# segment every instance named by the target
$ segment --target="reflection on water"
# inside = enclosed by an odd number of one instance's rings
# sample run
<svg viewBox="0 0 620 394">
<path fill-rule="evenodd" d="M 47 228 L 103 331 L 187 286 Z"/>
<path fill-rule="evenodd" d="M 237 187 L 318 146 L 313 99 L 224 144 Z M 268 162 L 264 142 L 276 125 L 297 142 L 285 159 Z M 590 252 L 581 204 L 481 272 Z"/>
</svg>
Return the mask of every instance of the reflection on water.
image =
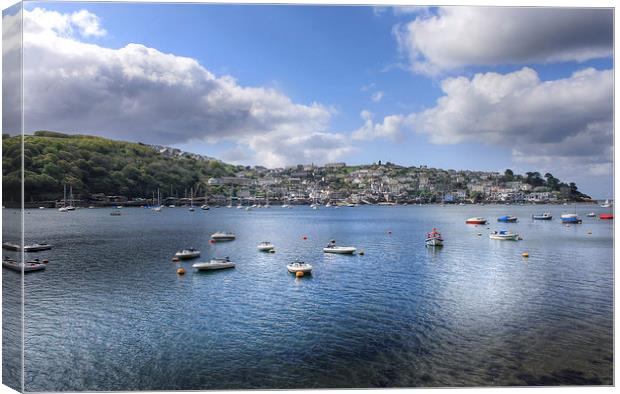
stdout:
<svg viewBox="0 0 620 394">
<path fill-rule="evenodd" d="M 109 216 L 109 209 L 83 209 L 65 214 L 52 210 L 31 210 L 26 216 L 27 240 L 54 243 L 54 250 L 39 254 L 51 260 L 47 270 L 26 276 L 26 390 L 90 390 L 369 387 L 570 384 L 612 384 L 613 223 L 584 217 L 593 207 L 583 207 L 584 224 L 566 227 L 557 222 L 531 221 L 533 211 L 551 211 L 558 219 L 563 207 L 463 206 L 408 207 L 367 207 L 313 210 L 308 207 L 257 209 L 251 212 L 223 208 L 191 213 L 182 208 L 165 209 L 159 214 L 143 209 L 124 208 L 120 217 Z M 177 264 L 170 261 L 175 251 L 191 246 L 202 250 L 200 261 L 229 255 L 237 268 L 207 273 L 192 270 L 192 260 Z M 365 250 L 365 255 L 323 254 L 322 248 L 330 239 Z M 312 275 L 298 278 L 286 271 L 286 263 L 299 259 L 314 265 Z M 520 233 L 525 240 L 517 242 L 489 240 L 489 232 L 504 228 Z M 428 248 L 423 244 L 427 231 L 437 226 L 445 240 L 444 248 Z M 238 235 L 235 242 L 209 244 L 209 235 L 218 230 L 232 230 Z M 463 221 L 469 216 L 485 216 L 492 221 L 488 226 L 466 226 Z M 506 213 L 520 216 L 520 223 L 499 225 L 493 220 Z M 255 246 L 266 239 L 276 244 L 276 253 L 260 253 Z M 183 277 L 175 274 L 179 264 L 188 271 Z M 5 277 L 18 277 L 4 270 Z M 520 255 L 528 250 L 528 260 Z"/>
</svg>

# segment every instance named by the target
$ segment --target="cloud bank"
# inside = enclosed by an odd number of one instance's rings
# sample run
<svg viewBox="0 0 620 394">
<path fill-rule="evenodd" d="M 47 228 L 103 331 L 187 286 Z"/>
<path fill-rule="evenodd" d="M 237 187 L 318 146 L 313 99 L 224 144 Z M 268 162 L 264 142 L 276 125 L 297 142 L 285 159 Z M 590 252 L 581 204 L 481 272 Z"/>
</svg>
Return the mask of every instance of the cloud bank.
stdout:
<svg viewBox="0 0 620 394">
<path fill-rule="evenodd" d="M 255 163 L 271 166 L 280 166 L 297 162 L 334 160 L 353 150 L 347 139 L 328 130 L 332 114 L 330 109 L 318 103 L 300 104 L 273 88 L 240 86 L 231 76 L 216 76 L 193 59 L 169 54 L 138 44 L 129 44 L 117 50 L 79 40 L 86 37 L 95 38 L 106 34 L 97 16 L 86 11 L 64 14 L 37 8 L 24 13 L 24 56 L 25 130 L 50 129 L 70 132 L 93 133 L 113 138 L 135 140 L 149 143 L 170 144 L 204 141 L 210 142 L 231 141 L 254 152 Z M 296 143 L 305 146 L 293 149 Z"/>
<path fill-rule="evenodd" d="M 397 26 L 394 30 L 399 46 L 409 59 L 411 69 L 416 72 L 431 75 L 436 75 L 449 70 L 457 70 L 469 65 L 488 66 L 507 64 L 538 64 L 563 61 L 573 61 L 582 62 L 586 60 L 611 56 L 613 49 L 613 11 L 609 9 L 481 7 L 441 7 L 434 13 L 421 13 L 413 21 Z"/>
<path fill-rule="evenodd" d="M 596 175 L 611 174 L 613 155 L 613 71 L 588 68 L 574 73 L 568 78 L 542 82 L 534 70 L 526 67 L 518 71 L 505 74 L 490 72 L 477 74 L 470 79 L 464 77 L 448 78 L 441 82 L 442 95 L 433 107 L 416 113 L 386 116 L 381 123 L 374 123 L 368 116 L 363 127 L 354 133 L 359 139 L 391 138 L 404 130 L 425 134 L 434 144 L 454 144 L 466 142 L 474 142 L 511 148 L 514 159 L 518 162 L 542 165 L 560 170 L 579 168 Z"/>
</svg>

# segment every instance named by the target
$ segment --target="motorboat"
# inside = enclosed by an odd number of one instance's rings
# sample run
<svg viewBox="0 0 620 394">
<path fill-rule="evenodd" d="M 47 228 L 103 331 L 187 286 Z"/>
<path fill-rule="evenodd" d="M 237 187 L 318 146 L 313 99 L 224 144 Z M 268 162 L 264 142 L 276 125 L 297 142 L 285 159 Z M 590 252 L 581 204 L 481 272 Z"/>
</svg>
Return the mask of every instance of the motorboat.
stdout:
<svg viewBox="0 0 620 394">
<path fill-rule="evenodd" d="M 466 220 L 466 224 L 476 224 L 483 225 L 487 223 L 487 221 L 485 218 L 481 217 L 471 217 L 473 218 L 469 218 Z"/>
<path fill-rule="evenodd" d="M 52 249 L 52 245 L 45 243 L 35 243 L 28 245 L 24 245 L 24 252 L 36 252 L 41 251 L 48 250 Z M 3 249 L 11 250 L 15 251 L 19 251 L 22 249 L 20 245 L 9 242 L 6 242 L 2 244 Z"/>
<path fill-rule="evenodd" d="M 38 207 L 38 209 L 43 210 L 47 208 L 43 206 L 39 206 L 41 207 Z"/>
<path fill-rule="evenodd" d="M 212 259 L 208 262 L 201 262 L 193 264 L 192 267 L 200 271 L 216 270 L 232 268 L 235 268 L 235 264 L 229 260 L 229 256 L 224 258 L 216 258 Z"/>
<path fill-rule="evenodd" d="M 200 207 L 202 211 L 203 210 L 208 210 L 211 208 L 207 205 L 205 204 Z"/>
<path fill-rule="evenodd" d="M 19 272 L 23 272 L 25 273 L 29 272 L 45 270 L 46 268 L 46 264 L 42 262 L 38 259 L 32 261 L 28 261 L 24 263 L 20 263 L 15 260 L 5 257 L 2 263 L 3 267 Z"/>
<path fill-rule="evenodd" d="M 191 212 L 194 212 L 195 210 L 196 209 L 192 206 L 190 206 L 188 210 Z"/>
<path fill-rule="evenodd" d="M 508 240 L 517 241 L 519 238 L 519 234 L 513 233 L 509 231 L 505 230 L 501 230 L 499 231 L 495 231 L 489 235 L 489 238 L 497 240 Z"/>
<path fill-rule="evenodd" d="M 430 246 L 437 247 L 443 246 L 443 239 L 439 231 L 438 232 L 436 228 L 433 228 L 431 232 L 427 233 L 426 241 L 425 242 L 426 246 Z"/>
<path fill-rule="evenodd" d="M 228 232 L 221 232 L 219 231 L 211 235 L 212 240 L 216 241 L 230 241 L 235 240 L 236 236 L 234 233 Z"/>
<path fill-rule="evenodd" d="M 603 213 L 599 215 L 599 218 L 602 220 L 613 220 L 614 215 L 612 214 L 607 213 Z"/>
<path fill-rule="evenodd" d="M 604 203 L 600 205 L 601 207 L 605 208 L 609 208 L 613 205 L 611 203 L 607 198 Z"/>
<path fill-rule="evenodd" d="M 175 257 L 182 260 L 195 258 L 199 257 L 201 252 L 200 251 L 193 248 L 188 248 L 190 249 L 184 249 L 175 253 Z"/>
<path fill-rule="evenodd" d="M 498 217 L 497 220 L 498 222 L 509 223 L 516 223 L 518 220 L 518 218 L 514 216 L 506 215 L 504 216 Z"/>
<path fill-rule="evenodd" d="M 586 216 L 589 217 L 596 217 L 596 214 L 593 212 L 588 213 Z"/>
<path fill-rule="evenodd" d="M 237 209 L 241 209 L 244 207 L 240 204 L 236 206 Z"/>
<path fill-rule="evenodd" d="M 553 217 L 551 213 L 545 212 L 546 213 L 532 215 L 532 219 L 535 220 L 552 220 Z"/>
<path fill-rule="evenodd" d="M 296 261 L 287 265 L 287 268 L 288 272 L 296 274 L 296 273 L 300 272 L 304 274 L 310 274 L 312 270 L 313 266 L 309 264 L 302 261 Z"/>
<path fill-rule="evenodd" d="M 257 247 L 258 250 L 261 251 L 270 251 L 275 249 L 275 247 L 271 242 L 267 241 L 262 241 L 264 242 L 259 243 Z"/>
<path fill-rule="evenodd" d="M 280 207 L 284 208 L 288 208 L 291 207 L 287 204 L 284 204 Z"/>
<path fill-rule="evenodd" d="M 253 208 L 253 206 L 249 206 L 244 209 L 247 211 L 251 211 Z"/>
<path fill-rule="evenodd" d="M 121 212 L 115 211 L 113 211 L 109 214 L 112 216 L 121 216 Z M 159 211 L 158 209 L 157 211 Z"/>
<path fill-rule="evenodd" d="M 574 223 L 579 224 L 577 223 L 582 223 L 582 221 L 576 213 L 567 213 L 561 215 L 561 219 L 562 223 Z"/>
<path fill-rule="evenodd" d="M 351 254 L 355 253 L 357 249 L 355 247 L 351 246 L 337 246 L 334 239 L 331 242 L 326 245 L 323 249 L 324 253 L 345 254 Z"/>
</svg>

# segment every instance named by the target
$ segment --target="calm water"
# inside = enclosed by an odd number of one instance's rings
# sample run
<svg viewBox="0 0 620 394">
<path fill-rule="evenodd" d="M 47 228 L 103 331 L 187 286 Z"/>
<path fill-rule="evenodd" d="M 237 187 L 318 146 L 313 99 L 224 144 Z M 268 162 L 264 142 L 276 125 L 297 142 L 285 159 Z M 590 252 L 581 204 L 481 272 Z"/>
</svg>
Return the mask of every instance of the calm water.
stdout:
<svg viewBox="0 0 620 394">
<path fill-rule="evenodd" d="M 52 209 L 26 211 L 26 241 L 51 242 L 55 249 L 37 255 L 51 260 L 47 270 L 26 275 L 25 335 L 25 387 L 27 391 L 345 387 L 510 385 L 541 384 L 613 384 L 613 222 L 584 217 L 587 212 L 603 210 L 589 206 L 577 207 L 585 223 L 568 227 L 559 223 L 559 214 L 568 207 L 494 206 L 366 207 L 312 210 L 306 206 L 289 210 L 276 207 L 251 211 L 221 208 L 191 213 L 185 208 L 164 209 L 160 214 L 141 208 L 124 208 L 120 217 L 109 216 L 112 209 L 82 209 L 68 214 Z M 205 274 L 192 271 L 191 262 L 182 263 L 188 274 L 179 277 L 171 258 L 175 250 L 193 246 L 202 250 L 202 261 L 215 256 L 230 256 L 238 268 Z M 323 255 L 321 247 L 331 239 L 366 250 L 364 256 Z M 314 265 L 312 277 L 296 278 L 286 271 L 286 263 L 300 258 Z M 433 251 L 424 247 L 424 235 L 437 226 L 446 240 L 445 248 Z M 523 242 L 490 241 L 488 232 L 502 228 L 520 232 Z M 235 242 L 210 245 L 209 235 L 218 230 L 232 230 L 238 235 Z M 275 254 L 258 253 L 255 246 L 262 240 L 270 240 L 278 247 Z M 549 211 L 557 215 L 551 222 L 529 220 L 531 213 Z M 520 223 L 498 225 L 494 219 L 503 214 L 519 215 Z M 464 225 L 468 216 L 486 216 L 491 226 Z M 14 272 L 3 270 L 5 281 L 20 279 Z M 4 239 L 9 241 L 11 228 L 5 227 Z M 520 256 L 525 250 L 531 254 L 528 260 Z"/>
</svg>

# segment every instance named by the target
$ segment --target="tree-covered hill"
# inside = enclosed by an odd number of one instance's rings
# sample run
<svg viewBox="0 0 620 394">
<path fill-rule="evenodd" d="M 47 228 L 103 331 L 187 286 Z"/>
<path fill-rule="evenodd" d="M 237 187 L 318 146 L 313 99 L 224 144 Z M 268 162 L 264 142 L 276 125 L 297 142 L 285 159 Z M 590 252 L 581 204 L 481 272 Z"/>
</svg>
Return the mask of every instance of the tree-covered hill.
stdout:
<svg viewBox="0 0 620 394">
<path fill-rule="evenodd" d="M 104 193 L 108 195 L 122 195 L 130 198 L 149 196 L 159 187 L 164 195 L 172 193 L 178 196 L 183 196 L 185 192 L 204 184 L 211 177 L 231 176 L 241 168 L 214 160 L 204 160 L 188 157 L 168 157 L 159 153 L 151 147 L 137 143 L 110 140 L 105 138 L 82 135 L 70 135 L 47 131 L 39 131 L 24 137 L 25 201 L 50 200 L 62 197 L 63 184 L 71 185 L 76 196 L 86 197 L 96 193 Z M 3 180 L 5 201 L 16 201 L 20 195 L 14 192 L 20 188 L 20 137 L 3 135 Z"/>
</svg>

